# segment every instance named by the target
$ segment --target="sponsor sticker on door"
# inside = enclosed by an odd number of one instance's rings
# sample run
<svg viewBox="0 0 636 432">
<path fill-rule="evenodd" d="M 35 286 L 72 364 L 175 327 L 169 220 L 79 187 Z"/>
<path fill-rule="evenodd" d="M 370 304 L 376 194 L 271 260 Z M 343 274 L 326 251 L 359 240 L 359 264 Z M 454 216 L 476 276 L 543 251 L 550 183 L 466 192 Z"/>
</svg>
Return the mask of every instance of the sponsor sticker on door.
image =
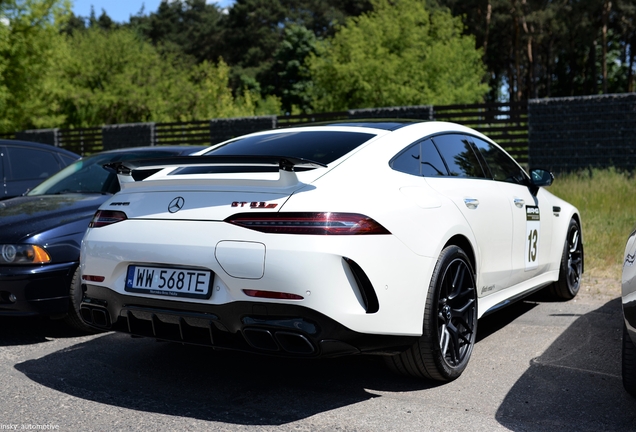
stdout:
<svg viewBox="0 0 636 432">
<path fill-rule="evenodd" d="M 527 222 L 526 227 L 526 237 L 525 260 L 525 270 L 528 271 L 538 268 L 539 258 L 540 225 L 540 214 L 539 207 L 535 206 L 526 206 L 526 218 Z"/>
</svg>

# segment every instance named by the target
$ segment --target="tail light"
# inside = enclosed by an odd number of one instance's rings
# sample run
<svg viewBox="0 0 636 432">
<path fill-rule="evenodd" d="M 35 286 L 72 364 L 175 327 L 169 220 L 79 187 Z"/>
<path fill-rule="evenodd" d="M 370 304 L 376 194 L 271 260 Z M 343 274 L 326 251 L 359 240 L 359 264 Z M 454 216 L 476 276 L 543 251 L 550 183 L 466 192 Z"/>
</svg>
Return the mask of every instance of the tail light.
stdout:
<svg viewBox="0 0 636 432">
<path fill-rule="evenodd" d="M 127 219 L 127 215 L 123 212 L 119 211 L 98 210 L 93 217 L 89 224 L 89 228 L 97 228 L 102 227 L 116 223 Z"/>
<path fill-rule="evenodd" d="M 245 228 L 267 233 L 319 235 L 354 235 L 377 234 L 391 234 L 388 230 L 374 220 L 364 215 L 352 213 L 341 213 L 321 212 L 317 213 L 303 212 L 291 212 L 287 213 L 244 213 L 233 215 L 224 221 Z"/>
</svg>

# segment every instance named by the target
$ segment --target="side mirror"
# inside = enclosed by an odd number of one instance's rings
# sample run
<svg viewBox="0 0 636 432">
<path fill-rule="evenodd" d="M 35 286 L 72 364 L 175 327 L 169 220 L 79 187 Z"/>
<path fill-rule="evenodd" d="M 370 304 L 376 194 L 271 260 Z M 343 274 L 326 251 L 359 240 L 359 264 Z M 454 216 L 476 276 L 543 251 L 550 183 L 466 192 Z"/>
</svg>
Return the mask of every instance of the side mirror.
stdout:
<svg viewBox="0 0 636 432">
<path fill-rule="evenodd" d="M 530 176 L 532 185 L 536 187 L 549 186 L 553 183 L 554 179 L 554 175 L 549 171 L 541 169 L 532 169 L 530 172 Z"/>
</svg>

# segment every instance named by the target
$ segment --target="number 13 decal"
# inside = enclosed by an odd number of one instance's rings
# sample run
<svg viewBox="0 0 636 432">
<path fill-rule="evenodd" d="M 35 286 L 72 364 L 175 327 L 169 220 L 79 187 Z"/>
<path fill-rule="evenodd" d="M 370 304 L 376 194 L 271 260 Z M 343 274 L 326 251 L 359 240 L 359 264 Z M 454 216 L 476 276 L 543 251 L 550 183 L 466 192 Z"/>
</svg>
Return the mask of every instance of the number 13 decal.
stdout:
<svg viewBox="0 0 636 432">
<path fill-rule="evenodd" d="M 531 270 L 538 267 L 539 255 L 540 225 L 540 214 L 538 206 L 526 206 L 526 218 L 527 222 L 526 235 L 525 262 L 525 270 Z"/>
</svg>

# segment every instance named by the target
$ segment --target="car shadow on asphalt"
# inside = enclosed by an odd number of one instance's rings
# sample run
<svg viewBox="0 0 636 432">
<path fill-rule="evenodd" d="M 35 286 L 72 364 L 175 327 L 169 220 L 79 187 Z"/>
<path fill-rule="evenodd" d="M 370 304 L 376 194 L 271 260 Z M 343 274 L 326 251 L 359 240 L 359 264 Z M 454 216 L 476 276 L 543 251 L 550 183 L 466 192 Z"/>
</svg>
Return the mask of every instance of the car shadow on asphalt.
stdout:
<svg viewBox="0 0 636 432">
<path fill-rule="evenodd" d="M 365 401 L 379 396 L 373 392 L 405 392 L 432 389 L 444 384 L 400 376 L 389 371 L 380 356 L 355 356 L 316 360 L 266 357 L 252 354 L 213 350 L 206 347 L 189 346 L 114 333 L 108 333 L 40 358 L 17 364 L 15 368 L 35 382 L 76 397 L 135 410 L 243 425 L 282 425 L 320 413 Z M 520 302 L 480 322 L 478 340 L 484 339 L 533 308 L 537 304 Z M 73 330 L 48 326 L 40 327 L 35 322 L 23 329 L 21 338 L 14 338 L 15 342 L 37 343 L 49 337 L 72 336 Z M 0 346 L 12 344 L 10 332 L 0 332 Z"/>
<path fill-rule="evenodd" d="M 2 316 L 0 319 L 0 347 L 5 346 L 28 345 L 46 342 L 52 338 L 56 339 L 69 338 L 88 335 L 67 325 L 62 319 L 51 319 L 47 317 L 40 316 L 30 317 L 12 317 Z"/>
<path fill-rule="evenodd" d="M 395 375 L 388 370 L 379 356 L 357 356 L 317 360 L 277 358 L 244 353 L 216 351 L 206 347 L 190 346 L 141 338 L 133 338 L 126 334 L 109 333 L 37 359 L 18 364 L 14 367 L 36 383 L 76 397 L 135 410 L 243 425 L 282 425 L 317 414 L 379 397 L 368 389 L 400 392 L 426 389 L 436 387 L 436 383 L 415 380 Z"/>
<path fill-rule="evenodd" d="M 505 397 L 496 414 L 496 419 L 506 428 L 513 431 L 577 430 L 596 431 L 606 430 L 619 431 L 636 431 L 636 401 L 623 390 L 621 378 L 621 354 L 622 316 L 620 298 L 616 298 L 597 309 L 580 316 L 538 357 L 531 360 L 528 369 L 514 385 Z"/>
</svg>

